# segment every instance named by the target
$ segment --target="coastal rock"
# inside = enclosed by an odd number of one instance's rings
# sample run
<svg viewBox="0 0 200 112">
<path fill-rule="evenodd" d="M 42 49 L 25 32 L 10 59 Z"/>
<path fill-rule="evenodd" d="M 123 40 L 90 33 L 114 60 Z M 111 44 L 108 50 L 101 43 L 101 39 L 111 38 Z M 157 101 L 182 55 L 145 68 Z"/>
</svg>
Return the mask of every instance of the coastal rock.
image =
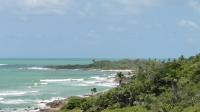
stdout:
<svg viewBox="0 0 200 112">
<path fill-rule="evenodd" d="M 58 112 L 60 109 L 65 103 L 66 99 L 64 100 L 56 100 L 52 102 L 47 103 L 46 106 L 50 107 L 48 108 L 50 109 L 40 109 L 39 112 Z"/>
<path fill-rule="evenodd" d="M 57 108 L 64 104 L 65 101 L 63 100 L 55 100 L 55 101 L 48 103 L 45 105 L 51 108 Z"/>
</svg>

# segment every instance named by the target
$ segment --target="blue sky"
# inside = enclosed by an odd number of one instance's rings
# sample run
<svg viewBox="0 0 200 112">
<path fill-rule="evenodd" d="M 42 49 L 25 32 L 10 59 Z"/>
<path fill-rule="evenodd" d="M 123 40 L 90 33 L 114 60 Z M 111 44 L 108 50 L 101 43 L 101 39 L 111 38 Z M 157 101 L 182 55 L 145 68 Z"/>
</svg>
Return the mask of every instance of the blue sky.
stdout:
<svg viewBox="0 0 200 112">
<path fill-rule="evenodd" d="M 189 56 L 194 55 L 200 52 L 200 0 L 0 0 L 0 57 L 9 58 L 68 58 L 72 57 L 77 58 L 85 58 L 89 57 L 104 58 L 146 58 L 153 57 L 160 58 L 177 57 L 182 54 Z"/>
</svg>

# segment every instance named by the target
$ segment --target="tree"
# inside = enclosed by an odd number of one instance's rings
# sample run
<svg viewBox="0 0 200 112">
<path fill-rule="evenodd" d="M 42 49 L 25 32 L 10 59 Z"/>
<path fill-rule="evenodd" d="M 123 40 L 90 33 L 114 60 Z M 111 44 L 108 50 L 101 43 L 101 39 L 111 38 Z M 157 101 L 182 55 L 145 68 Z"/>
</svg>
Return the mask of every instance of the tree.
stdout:
<svg viewBox="0 0 200 112">
<path fill-rule="evenodd" d="M 171 82 L 172 84 L 173 98 L 173 102 L 176 103 L 179 99 L 178 90 L 177 79 L 173 79 Z"/>
<path fill-rule="evenodd" d="M 96 63 L 96 60 L 94 59 L 91 61 L 94 63 Z"/>
<path fill-rule="evenodd" d="M 119 86 L 123 85 L 122 84 L 122 81 L 124 77 L 124 74 L 122 72 L 118 72 L 117 74 L 117 78 L 119 81 Z"/>
<path fill-rule="evenodd" d="M 184 54 L 183 56 L 182 54 L 179 58 L 180 62 L 181 61 L 185 60 Z"/>
<path fill-rule="evenodd" d="M 92 95 L 94 95 L 97 91 L 97 89 L 96 88 L 92 88 L 91 91 Z"/>
</svg>

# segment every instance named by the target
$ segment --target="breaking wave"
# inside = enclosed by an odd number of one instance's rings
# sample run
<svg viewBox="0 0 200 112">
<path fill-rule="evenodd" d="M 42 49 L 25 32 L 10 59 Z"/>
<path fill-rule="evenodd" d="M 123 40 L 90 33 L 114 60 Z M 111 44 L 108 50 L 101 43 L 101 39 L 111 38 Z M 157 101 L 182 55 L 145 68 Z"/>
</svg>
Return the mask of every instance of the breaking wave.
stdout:
<svg viewBox="0 0 200 112">
<path fill-rule="evenodd" d="M 21 70 L 37 70 L 44 71 L 51 70 L 53 69 L 42 67 L 38 67 L 34 66 L 36 67 L 30 67 L 18 68 Z"/>
<path fill-rule="evenodd" d="M 5 98 L 1 98 L 0 96 L 0 101 L 4 99 Z"/>
<path fill-rule="evenodd" d="M 115 77 L 111 76 L 103 77 L 97 76 L 93 76 L 95 77 L 91 77 L 90 80 L 84 81 L 80 82 L 82 83 L 74 84 L 74 86 L 94 86 L 109 87 L 114 87 L 118 86 L 118 83 L 115 82 Z"/>
<path fill-rule="evenodd" d="M 0 66 L 5 66 L 9 64 L 7 64 L 0 64 Z"/>
<path fill-rule="evenodd" d="M 84 81 L 84 79 L 80 78 L 82 79 L 50 79 L 40 80 L 40 82 L 46 82 L 46 83 L 49 82 L 47 83 L 59 82 L 63 82 L 76 81 Z M 43 83 L 43 84 L 44 84 L 45 83 Z"/>
<path fill-rule="evenodd" d="M 0 96 L 21 96 L 27 93 L 28 92 L 22 91 L 10 91 L 8 92 L 0 92 Z"/>
<path fill-rule="evenodd" d="M 11 104 L 24 104 L 29 103 L 27 101 L 19 99 L 15 99 L 17 100 L 10 100 L 0 101 L 0 104 L 8 104 L 6 105 Z"/>
</svg>

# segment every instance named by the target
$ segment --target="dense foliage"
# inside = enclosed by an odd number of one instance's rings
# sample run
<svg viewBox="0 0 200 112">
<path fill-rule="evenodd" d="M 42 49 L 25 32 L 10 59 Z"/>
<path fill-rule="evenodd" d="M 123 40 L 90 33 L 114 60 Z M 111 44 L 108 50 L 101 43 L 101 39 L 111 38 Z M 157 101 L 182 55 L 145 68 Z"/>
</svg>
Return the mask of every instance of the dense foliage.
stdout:
<svg viewBox="0 0 200 112">
<path fill-rule="evenodd" d="M 63 112 L 67 112 L 70 110 L 77 108 L 81 109 L 84 112 L 135 112 L 194 112 L 200 112 L 200 55 L 196 55 L 189 58 L 185 58 L 182 56 L 178 59 L 163 61 L 162 62 L 154 60 L 150 60 L 143 62 L 146 64 L 137 66 L 137 75 L 133 77 L 131 81 L 128 83 L 112 89 L 107 92 L 86 98 L 81 98 L 75 99 L 79 101 L 69 101 L 66 105 L 62 110 Z M 74 104 L 73 108 L 68 108 L 68 105 L 74 102 L 79 102 L 76 104 Z"/>
<path fill-rule="evenodd" d="M 105 70 L 116 69 L 134 69 L 138 67 L 139 65 L 141 66 L 145 66 L 146 64 L 146 60 L 138 59 L 133 60 L 127 59 L 123 59 L 125 60 L 111 61 L 105 60 L 97 61 L 93 61 L 93 63 L 92 64 L 82 65 L 68 65 L 52 66 L 46 66 L 44 67 L 59 69 L 101 69 Z"/>
</svg>

